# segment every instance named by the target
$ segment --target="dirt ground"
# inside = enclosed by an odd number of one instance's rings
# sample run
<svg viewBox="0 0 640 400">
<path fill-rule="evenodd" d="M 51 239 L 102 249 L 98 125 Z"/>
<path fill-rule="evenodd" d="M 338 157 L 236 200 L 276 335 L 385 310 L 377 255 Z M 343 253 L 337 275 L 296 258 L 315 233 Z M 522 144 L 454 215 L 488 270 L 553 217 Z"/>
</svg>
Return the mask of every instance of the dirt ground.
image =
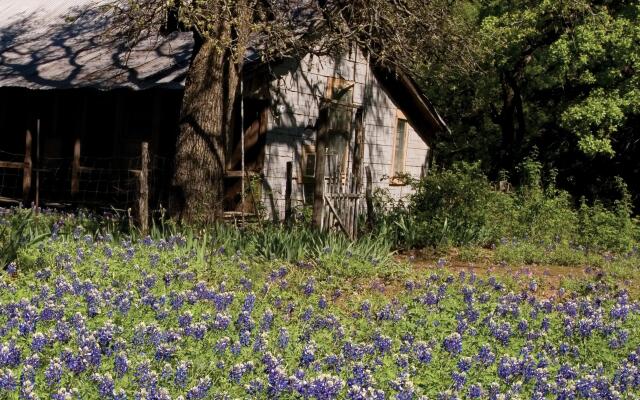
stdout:
<svg viewBox="0 0 640 400">
<path fill-rule="evenodd" d="M 590 284 L 594 285 L 601 284 L 607 285 L 611 290 L 627 289 L 632 296 L 640 297 L 640 282 L 636 279 L 619 280 L 614 278 L 601 269 L 587 266 L 531 265 L 515 265 L 497 264 L 492 261 L 491 250 L 483 250 L 478 262 L 469 262 L 460 260 L 457 250 L 453 248 L 448 254 L 441 255 L 418 253 L 396 255 L 396 260 L 400 262 L 406 262 L 417 272 L 443 269 L 457 275 L 460 271 L 473 272 L 479 276 L 486 276 L 490 275 L 511 280 L 526 289 L 533 280 L 538 284 L 537 295 L 544 297 L 554 297 L 561 296 L 561 287 L 568 291 L 586 288 Z"/>
</svg>

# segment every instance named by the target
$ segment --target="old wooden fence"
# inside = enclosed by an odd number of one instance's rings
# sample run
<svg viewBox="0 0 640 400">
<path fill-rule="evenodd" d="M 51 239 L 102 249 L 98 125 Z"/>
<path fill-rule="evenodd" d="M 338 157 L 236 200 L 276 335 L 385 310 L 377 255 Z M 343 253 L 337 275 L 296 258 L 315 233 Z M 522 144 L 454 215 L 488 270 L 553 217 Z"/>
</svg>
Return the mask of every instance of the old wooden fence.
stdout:
<svg viewBox="0 0 640 400">
<path fill-rule="evenodd" d="M 38 141 L 34 139 L 31 132 L 27 132 L 25 140 L 25 151 L 23 155 L 0 151 L 0 203 L 32 205 L 37 209 L 42 206 L 61 206 L 70 205 L 95 206 L 102 205 L 125 211 L 133 210 L 140 227 L 145 233 L 148 229 L 149 222 L 150 194 L 158 182 L 153 180 L 154 176 L 153 171 L 161 168 L 158 158 L 151 156 L 148 142 L 142 142 L 139 157 L 125 158 L 95 159 L 82 156 L 80 140 L 74 143 L 72 159 L 41 157 Z"/>
</svg>

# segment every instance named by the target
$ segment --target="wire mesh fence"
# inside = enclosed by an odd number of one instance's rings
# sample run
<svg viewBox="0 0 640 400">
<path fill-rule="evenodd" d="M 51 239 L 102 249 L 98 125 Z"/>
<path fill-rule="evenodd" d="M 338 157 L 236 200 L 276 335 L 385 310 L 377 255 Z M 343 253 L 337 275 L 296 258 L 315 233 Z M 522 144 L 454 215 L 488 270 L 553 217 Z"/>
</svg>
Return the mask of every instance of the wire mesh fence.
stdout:
<svg viewBox="0 0 640 400">
<path fill-rule="evenodd" d="M 32 204 L 37 200 L 40 207 L 84 207 L 97 209 L 106 208 L 124 211 L 138 208 L 141 190 L 142 156 L 130 157 L 43 157 L 39 160 L 35 160 L 29 165 L 29 155 L 12 153 L 0 149 L 0 203 L 22 203 L 28 205 Z M 146 189 L 149 194 L 149 209 L 157 207 L 166 194 L 170 168 L 170 159 L 149 153 L 146 180 Z"/>
</svg>

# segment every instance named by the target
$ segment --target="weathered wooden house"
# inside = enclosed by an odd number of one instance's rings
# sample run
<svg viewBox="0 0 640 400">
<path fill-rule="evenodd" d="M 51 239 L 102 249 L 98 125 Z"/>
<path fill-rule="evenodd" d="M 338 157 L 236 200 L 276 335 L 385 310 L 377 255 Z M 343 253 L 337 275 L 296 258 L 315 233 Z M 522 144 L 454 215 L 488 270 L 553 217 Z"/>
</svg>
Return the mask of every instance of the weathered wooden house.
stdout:
<svg viewBox="0 0 640 400">
<path fill-rule="evenodd" d="M 246 142 L 250 145 L 258 146 L 260 158 L 249 167 L 265 177 L 263 199 L 267 208 L 277 215 L 281 215 L 284 210 L 286 175 L 286 162 L 294 162 L 292 196 L 297 204 L 309 204 L 313 198 L 316 147 L 317 121 L 322 106 L 329 107 L 329 137 L 327 145 L 327 175 L 347 179 L 351 174 L 354 160 L 360 156 L 363 166 L 370 166 L 374 186 L 388 190 L 392 196 L 399 197 L 408 194 L 406 175 L 419 177 L 426 173 L 430 154 L 429 144 L 438 133 L 447 131 L 447 126 L 413 81 L 404 75 L 370 64 L 363 52 L 355 49 L 339 59 L 309 55 L 300 60 L 287 60 L 269 68 L 269 74 L 263 73 L 260 67 L 246 78 L 245 87 L 251 88 L 246 95 L 249 107 L 245 107 Z M 252 107 L 260 103 L 261 110 Z M 237 161 L 230 167 L 237 168 Z"/>
<path fill-rule="evenodd" d="M 137 157 L 141 141 L 149 141 L 153 153 L 170 160 L 175 143 L 184 79 L 193 46 L 191 35 L 185 32 L 150 37 L 129 53 L 117 45 L 101 39 L 99 33 L 107 22 L 103 15 L 83 10 L 93 0 L 8 0 L 0 10 L 0 151 L 20 155 L 25 153 L 26 132 L 39 132 L 40 164 L 44 181 L 48 173 L 46 160 L 65 159 L 71 163 L 80 154 L 83 163 L 96 163 L 90 160 Z M 238 126 L 231 152 L 227 155 L 226 208 L 231 211 L 242 208 L 239 201 L 243 154 L 246 176 L 258 177 L 259 184 L 253 195 L 253 207 L 259 198 L 273 217 L 282 217 L 284 210 L 287 162 L 292 162 L 292 200 L 298 205 L 311 202 L 315 177 L 317 123 L 321 107 L 328 105 L 329 125 L 326 162 L 328 175 L 349 179 L 355 158 L 371 169 L 373 185 L 387 189 L 398 198 L 409 191 L 402 177 L 408 174 L 417 177 L 425 173 L 428 164 L 430 143 L 438 133 L 447 130 L 446 125 L 412 80 L 405 76 L 370 63 L 362 52 L 355 48 L 337 59 L 309 55 L 301 59 L 290 59 L 266 66 L 259 63 L 248 63 L 244 77 L 243 112 L 237 116 Z M 55 188 L 70 187 L 67 180 L 74 170 L 63 176 Z M 245 144 L 243 152 L 240 145 L 243 134 Z M 40 196 L 46 203 L 47 191 Z"/>
</svg>

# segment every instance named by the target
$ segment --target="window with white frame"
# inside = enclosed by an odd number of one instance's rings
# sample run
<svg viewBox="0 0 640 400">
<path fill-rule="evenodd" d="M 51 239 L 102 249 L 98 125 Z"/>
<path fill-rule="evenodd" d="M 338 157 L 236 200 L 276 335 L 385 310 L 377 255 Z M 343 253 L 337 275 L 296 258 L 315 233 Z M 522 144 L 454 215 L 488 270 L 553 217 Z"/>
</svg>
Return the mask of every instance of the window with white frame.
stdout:
<svg viewBox="0 0 640 400">
<path fill-rule="evenodd" d="M 391 175 L 393 184 L 400 184 L 404 181 L 402 178 L 406 171 L 405 168 L 409 126 L 408 121 L 404 118 L 398 117 L 397 121 L 394 144 Z"/>
</svg>

